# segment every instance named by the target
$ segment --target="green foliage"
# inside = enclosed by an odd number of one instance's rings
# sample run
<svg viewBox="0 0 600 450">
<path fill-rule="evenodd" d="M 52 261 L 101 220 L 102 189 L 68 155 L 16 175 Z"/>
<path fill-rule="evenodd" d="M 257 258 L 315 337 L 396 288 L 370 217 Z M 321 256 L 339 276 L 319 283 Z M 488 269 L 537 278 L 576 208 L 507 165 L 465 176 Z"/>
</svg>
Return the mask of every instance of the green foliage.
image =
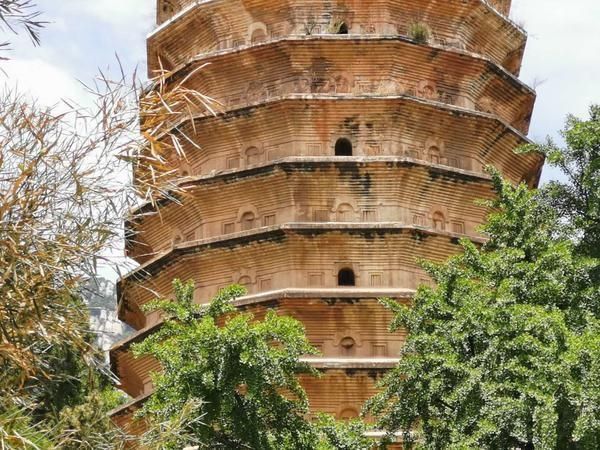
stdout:
<svg viewBox="0 0 600 450">
<path fill-rule="evenodd" d="M 56 437 L 54 441 L 58 443 L 55 447 L 64 450 L 115 450 L 123 447 L 125 438 L 113 425 L 108 416 L 108 411 L 122 402 L 122 395 L 113 388 L 107 388 L 103 390 L 93 390 L 80 402 L 73 406 L 64 408 L 60 411 L 55 428 Z"/>
<path fill-rule="evenodd" d="M 572 235 L 578 236 L 578 251 L 593 257 L 600 257 L 600 105 L 592 105 L 590 109 L 590 116 L 588 120 L 582 120 L 573 116 L 568 117 L 562 133 L 566 146 L 562 148 L 553 143 L 550 138 L 546 144 L 525 146 L 521 151 L 539 151 L 545 154 L 550 164 L 560 169 L 566 177 L 566 182 L 556 181 L 551 181 L 544 187 L 543 191 L 550 204 L 572 226 Z"/>
<path fill-rule="evenodd" d="M 149 428 L 140 440 L 144 449 L 151 450 L 159 450 L 180 449 L 188 447 L 200 447 L 203 443 L 200 437 L 195 434 L 194 429 L 204 424 L 203 420 L 202 401 L 195 399 L 191 399 L 186 401 L 182 408 L 165 419 L 156 419 L 148 421 Z"/>
<path fill-rule="evenodd" d="M 0 448 L 14 450 L 47 449 L 51 448 L 51 443 L 48 439 L 44 431 L 32 424 L 30 415 L 27 410 L 14 407 L 0 410 Z"/>
<path fill-rule="evenodd" d="M 193 304 L 193 286 L 176 280 L 174 284 L 176 301 L 163 300 L 153 303 L 152 308 L 161 308 L 169 317 L 160 330 L 133 348 L 135 356 L 151 355 L 159 361 L 164 371 L 153 376 L 156 391 L 142 409 L 142 415 L 160 428 L 153 436 L 161 436 L 178 423 L 182 423 L 182 431 L 209 448 L 227 448 L 294 449 L 311 448 L 315 437 L 313 427 L 304 419 L 308 408 L 306 396 L 297 379 L 298 373 L 315 373 L 308 365 L 299 362 L 300 356 L 316 353 L 306 339 L 302 325 L 294 319 L 269 312 L 262 321 L 256 321 L 251 314 L 235 313 L 229 302 L 245 292 L 240 286 L 234 286 L 220 291 L 206 309 Z M 195 403 L 191 415 L 199 420 L 181 421 L 177 415 L 190 407 L 190 401 Z M 164 448 L 180 448 L 182 442 L 176 439 L 162 444 Z"/>
<path fill-rule="evenodd" d="M 419 44 L 426 44 L 430 41 L 431 35 L 431 31 L 428 25 L 420 21 L 416 21 L 409 23 L 407 36 L 414 41 Z"/>
<path fill-rule="evenodd" d="M 3 397 L 0 401 L 0 448 L 21 450 L 115 450 L 123 448 L 126 437 L 111 424 L 107 411 L 122 401 L 122 395 L 110 387 L 104 390 L 94 389 L 82 399 L 70 406 L 63 406 L 56 415 L 50 414 L 43 416 L 36 412 L 34 406 L 30 405 L 24 407 L 10 406 L 20 402 L 24 399 L 16 399 L 12 402 Z"/>
<path fill-rule="evenodd" d="M 483 229 L 490 239 L 480 248 L 465 239 L 461 243 L 465 252 L 440 265 L 423 263 L 437 287 L 421 287 L 409 308 L 386 299 L 385 304 L 396 313 L 391 329 L 406 328 L 409 334 L 399 365 L 383 380 L 383 391 L 368 403 L 368 410 L 378 417 L 380 426 L 389 432 L 402 431 L 407 444 L 430 449 L 597 449 L 600 432 L 600 387 L 598 321 L 598 292 L 589 280 L 597 262 L 576 256 L 572 242 L 555 236 L 560 223 L 553 211 L 540 202 L 539 194 L 522 185 L 515 188 L 502 181 L 497 173 L 492 173 L 499 198 L 489 204 L 493 211 Z"/>
<path fill-rule="evenodd" d="M 364 422 L 359 420 L 345 421 L 341 422 L 328 415 L 320 415 L 315 426 L 320 437 L 317 445 L 316 450 L 365 450 L 374 448 L 374 440 L 365 437 L 365 434 L 368 430 Z"/>
</svg>

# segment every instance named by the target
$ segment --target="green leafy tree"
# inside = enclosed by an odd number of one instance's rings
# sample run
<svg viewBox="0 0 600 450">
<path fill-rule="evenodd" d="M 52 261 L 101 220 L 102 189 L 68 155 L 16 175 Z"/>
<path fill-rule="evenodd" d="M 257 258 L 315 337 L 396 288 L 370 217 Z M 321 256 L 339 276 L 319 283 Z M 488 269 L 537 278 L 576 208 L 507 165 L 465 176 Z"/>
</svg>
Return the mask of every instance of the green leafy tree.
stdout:
<svg viewBox="0 0 600 450">
<path fill-rule="evenodd" d="M 368 429 L 367 425 L 362 421 L 358 420 L 344 421 L 336 421 L 332 416 L 326 415 L 320 415 L 315 425 L 319 438 L 316 446 L 316 450 L 366 450 L 375 448 L 375 441 L 365 436 Z"/>
<path fill-rule="evenodd" d="M 483 229 L 490 239 L 480 248 L 467 240 L 462 241 L 464 252 L 439 265 L 422 263 L 436 283 L 435 287 L 420 287 L 411 306 L 404 306 L 388 300 L 384 302 L 396 313 L 391 329 L 406 328 L 408 336 L 400 363 L 384 380 L 381 393 L 369 401 L 367 407 L 379 420 L 380 426 L 389 432 L 402 432 L 408 446 L 432 449 L 597 449 L 600 444 L 598 322 L 599 296 L 590 280 L 590 274 L 597 265 L 595 261 L 577 255 L 570 240 L 558 237 L 559 221 L 554 211 L 539 200 L 539 194 L 523 185 L 516 187 L 502 181 L 497 173 L 492 174 L 498 198 L 488 203 L 493 211 Z"/>
<path fill-rule="evenodd" d="M 306 339 L 302 325 L 294 319 L 269 312 L 263 321 L 255 321 L 251 314 L 237 313 L 229 302 L 245 292 L 241 286 L 234 286 L 220 291 L 206 309 L 193 302 L 193 284 L 175 280 L 174 285 L 176 301 L 162 300 L 153 302 L 148 310 L 162 310 L 170 317 L 158 331 L 133 348 L 136 356 L 150 355 L 158 359 L 164 371 L 153 376 L 155 391 L 141 412 L 152 422 L 163 424 L 172 421 L 178 412 L 190 407 L 188 402 L 195 401 L 193 416 L 201 418 L 184 425 L 186 434 L 208 448 L 302 449 L 312 447 L 315 436 L 310 424 L 305 418 L 308 408 L 306 396 L 297 379 L 298 373 L 314 373 L 307 364 L 299 362 L 301 356 L 315 352 Z M 163 448 L 180 448 L 182 442 L 175 442 L 176 446 L 163 444 Z"/>
<path fill-rule="evenodd" d="M 53 428 L 49 431 L 53 438 L 53 445 L 47 448 L 66 450 L 115 450 L 124 448 L 125 441 L 130 439 L 115 428 L 108 416 L 108 411 L 122 403 L 123 397 L 120 392 L 109 386 L 103 388 L 95 387 L 95 383 L 91 383 L 86 396 L 74 405 L 62 408 L 58 413 Z"/>
<path fill-rule="evenodd" d="M 593 257 L 600 257 L 600 105 L 592 105 L 590 109 L 589 120 L 583 120 L 573 116 L 568 116 L 565 126 L 561 133 L 565 143 L 565 148 L 560 147 L 549 139 L 547 143 L 540 145 L 533 145 L 525 147 L 525 151 L 541 151 L 546 155 L 549 163 L 561 170 L 565 177 L 565 181 L 556 180 L 548 182 L 544 187 L 543 192 L 550 203 L 571 226 L 577 236 L 578 246 L 577 250 Z"/>
</svg>

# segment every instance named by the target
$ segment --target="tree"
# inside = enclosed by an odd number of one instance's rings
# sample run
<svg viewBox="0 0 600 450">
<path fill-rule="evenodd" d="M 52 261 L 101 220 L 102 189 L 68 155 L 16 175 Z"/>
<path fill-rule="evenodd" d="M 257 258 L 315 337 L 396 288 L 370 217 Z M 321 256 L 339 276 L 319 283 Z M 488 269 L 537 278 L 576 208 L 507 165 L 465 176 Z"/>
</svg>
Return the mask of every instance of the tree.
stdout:
<svg viewBox="0 0 600 450">
<path fill-rule="evenodd" d="M 233 449 L 238 448 L 308 448 L 313 432 L 303 416 L 307 413 L 307 398 L 297 379 L 297 373 L 312 373 L 308 365 L 298 362 L 301 355 L 315 353 L 306 339 L 302 325 L 289 317 L 281 317 L 270 311 L 262 322 L 254 322 L 251 314 L 235 314 L 229 301 L 244 294 L 244 289 L 236 286 L 221 290 L 206 309 L 193 303 L 193 283 L 184 284 L 176 279 L 174 286 L 176 301 L 158 301 L 151 304 L 149 310 L 161 309 L 172 317 L 159 330 L 134 347 L 134 355 L 151 355 L 159 361 L 164 371 L 153 376 L 155 392 L 143 408 L 143 414 L 160 422 L 168 419 L 192 400 L 197 400 L 201 420 L 190 423 L 188 432 L 209 448 Z"/>
<path fill-rule="evenodd" d="M 402 432 L 408 446 L 433 449 L 597 449 L 600 435 L 598 349 L 599 294 L 590 277 L 598 262 L 577 255 L 573 243 L 557 234 L 560 224 L 555 212 L 540 201 L 539 194 L 523 185 L 513 187 L 492 173 L 498 199 L 487 204 L 493 211 L 483 229 L 490 239 L 480 247 L 467 240 L 461 242 L 464 252 L 441 264 L 422 263 L 437 285 L 419 288 L 412 305 L 404 306 L 387 299 L 384 303 L 396 313 L 391 329 L 406 328 L 408 336 L 399 365 L 384 380 L 381 393 L 368 402 L 367 409 L 378 417 L 380 426 L 389 432 Z"/>
<path fill-rule="evenodd" d="M 16 423 L 32 426 L 31 434 L 39 433 L 56 448 L 70 448 L 65 436 L 74 436 L 73 430 L 62 427 L 59 417 L 63 409 L 86 403 L 92 393 L 106 384 L 107 380 L 98 370 L 103 363 L 93 344 L 87 309 L 80 292 L 81 280 L 94 271 L 95 259 L 116 236 L 121 219 L 113 214 L 113 197 L 105 198 L 108 193 L 118 194 L 122 188 L 111 185 L 107 177 L 111 169 L 108 164 L 94 169 L 90 154 L 95 155 L 97 161 L 106 162 L 109 154 L 103 151 L 106 138 L 113 133 L 105 128 L 109 121 L 83 135 L 77 130 L 83 119 L 77 111 L 59 113 L 51 108 L 41 108 L 13 92 L 5 91 L 0 98 L 0 281 L 0 378 L 3 384 L 0 399 L 0 444 L 19 449 L 18 436 L 7 432 Z M 87 434 L 97 445 L 86 447 L 82 437 L 78 438 L 78 448 L 107 448 L 97 443 L 110 436 L 101 436 L 95 432 Z M 10 420 L 20 414 L 23 420 Z M 29 448 L 23 441 L 23 448 Z"/>
<path fill-rule="evenodd" d="M 0 299 L 0 381 L 0 448 L 119 448 L 105 413 L 114 403 L 104 389 L 108 383 L 89 326 L 89 317 L 82 293 L 85 281 L 95 275 L 97 262 L 116 249 L 121 250 L 123 216 L 143 199 L 153 203 L 167 196 L 175 201 L 183 192 L 167 155 L 174 154 L 182 159 L 180 140 L 189 138 L 176 126 L 178 121 L 206 110 L 212 111 L 210 99 L 179 84 L 167 88 L 165 72 L 147 83 L 139 83 L 134 72 L 130 79 L 122 71 L 116 80 L 102 74 L 88 88 L 94 106 L 84 108 L 67 100 L 55 107 L 43 107 L 7 88 L 0 95 Z M 24 30 L 36 46 L 40 41 L 39 31 L 45 25 L 33 0 L 0 0 L 0 30 L 18 33 Z M 134 165 L 138 176 L 135 184 L 129 179 L 130 164 Z"/>
<path fill-rule="evenodd" d="M 357 419 L 349 421 L 337 421 L 331 416 L 323 414 L 319 416 L 315 425 L 318 436 L 318 441 L 316 446 L 316 450 L 365 450 L 378 448 L 374 440 L 366 436 L 369 427 L 362 421 Z"/>
<path fill-rule="evenodd" d="M 11 425 L 2 421 L 4 417 L 12 417 L 14 412 L 28 416 L 24 422 L 42 431 L 47 440 L 51 437 L 50 429 L 62 440 L 60 413 L 62 409 L 83 406 L 103 384 L 102 367 L 89 328 L 89 315 L 81 293 L 84 282 L 95 274 L 97 261 L 107 260 L 102 256 L 122 246 L 122 221 L 127 212 L 142 199 L 152 202 L 167 196 L 175 198 L 184 192 L 163 155 L 173 151 L 183 132 L 169 127 L 184 114 L 195 114 L 202 105 L 198 106 L 200 95 L 176 86 L 167 93 L 161 78 L 151 81 L 154 90 L 144 91 L 143 86 L 124 77 L 115 81 L 103 77 L 89 89 L 97 104 L 86 109 L 68 103 L 55 108 L 42 107 L 12 91 L 0 93 L 0 299 L 0 377 L 2 384 L 0 395 L 0 443 Z M 132 162 L 140 173 L 136 184 L 131 184 L 127 176 Z M 89 436 L 94 444 L 89 448 L 99 448 L 97 436 Z M 144 133 L 140 133 L 140 121 L 143 117 Z M 61 440 L 60 449 L 69 447 Z"/>
<path fill-rule="evenodd" d="M 246 292 L 241 286 L 232 286 L 220 291 L 207 308 L 193 303 L 193 283 L 184 284 L 174 280 L 175 301 L 163 300 L 152 302 L 147 309 L 164 311 L 168 316 L 161 329 L 132 348 L 137 357 L 149 355 L 160 361 L 163 371 L 153 375 L 155 391 L 140 413 L 150 423 L 150 430 L 144 438 L 144 445 L 151 448 L 178 449 L 191 445 L 214 449 L 311 449 L 326 450 L 341 449 L 356 450 L 370 448 L 373 442 L 364 437 L 365 426 L 357 422 L 342 424 L 327 416 L 321 417 L 316 425 L 307 420 L 308 406 L 306 395 L 297 378 L 299 373 L 316 374 L 308 365 L 300 361 L 301 356 L 315 353 L 314 348 L 307 342 L 302 324 L 291 317 L 278 316 L 275 312 L 268 312 L 262 321 L 256 321 L 251 314 L 237 312 L 230 302 Z"/>
<path fill-rule="evenodd" d="M 600 257 L 600 105 L 592 105 L 590 109 L 590 116 L 588 120 L 582 120 L 574 116 L 568 116 L 565 127 L 561 133 L 566 145 L 563 149 L 549 139 L 546 144 L 526 146 L 523 151 L 540 151 L 546 155 L 549 163 L 559 168 L 566 178 L 566 182 L 555 180 L 550 182 L 544 187 L 543 191 L 548 201 L 571 226 L 577 236 L 577 250 L 589 256 Z"/>
</svg>

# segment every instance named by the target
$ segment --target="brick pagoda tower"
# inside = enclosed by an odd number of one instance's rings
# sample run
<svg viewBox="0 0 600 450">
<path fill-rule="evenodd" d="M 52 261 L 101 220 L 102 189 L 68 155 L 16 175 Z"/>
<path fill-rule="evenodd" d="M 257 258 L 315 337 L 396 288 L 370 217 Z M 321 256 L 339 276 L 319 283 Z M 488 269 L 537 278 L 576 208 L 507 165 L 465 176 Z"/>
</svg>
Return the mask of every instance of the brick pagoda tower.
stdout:
<svg viewBox="0 0 600 450">
<path fill-rule="evenodd" d="M 142 265 L 120 281 L 119 316 L 139 332 L 111 349 L 112 367 L 121 379 L 122 389 L 136 400 L 113 413 L 114 422 L 127 427 L 132 414 L 153 391 L 148 372 L 159 369 L 151 358 L 134 359 L 129 348 L 161 325 L 159 315 L 143 313 L 140 307 L 158 294 L 169 297 L 173 278 L 195 281 L 197 302 L 205 302 L 220 288 L 233 283 L 244 284 L 250 293 L 236 304 L 261 316 L 269 307 L 303 321 L 309 339 L 323 354 L 308 360 L 325 375 L 319 379 L 302 379 L 313 410 L 345 418 L 357 416 L 364 401 L 374 394 L 377 380 L 396 363 L 405 335 L 387 332 L 391 316 L 376 300 L 384 296 L 408 301 L 418 285 L 428 281 L 416 258 L 441 261 L 459 250 L 459 237 L 482 241 L 476 230 L 487 211 L 473 202 L 493 195 L 490 179 L 482 169 L 491 163 L 512 181 L 537 185 L 543 159 L 540 155 L 516 155 L 512 149 L 525 142 L 536 93 L 517 79 L 526 40 L 525 31 L 507 18 L 511 0 L 158 0 L 158 26 L 148 39 L 148 63 L 151 74 L 162 66 L 174 71 L 174 79 L 183 79 L 197 67 L 210 63 L 190 76 L 186 85 L 223 103 L 219 115 L 203 114 L 181 125 L 197 145 L 186 144 L 187 162 L 177 167 L 191 192 L 181 204 L 162 202 L 160 214 L 144 205 L 128 224 L 133 238 L 127 243 L 128 255 Z"/>
</svg>

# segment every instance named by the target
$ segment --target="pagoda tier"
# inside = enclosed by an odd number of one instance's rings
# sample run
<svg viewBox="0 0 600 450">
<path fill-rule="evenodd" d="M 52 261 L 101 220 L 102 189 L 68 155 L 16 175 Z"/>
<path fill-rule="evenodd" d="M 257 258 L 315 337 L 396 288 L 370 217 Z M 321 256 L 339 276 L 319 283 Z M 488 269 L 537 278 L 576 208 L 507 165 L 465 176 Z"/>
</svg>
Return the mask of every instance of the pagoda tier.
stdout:
<svg viewBox="0 0 600 450">
<path fill-rule="evenodd" d="M 317 378 L 312 376 L 303 375 L 299 376 L 300 381 L 307 394 L 312 414 L 325 413 L 331 414 L 341 419 L 353 419 L 359 416 L 363 403 L 376 394 L 377 390 L 376 384 L 384 377 L 386 371 L 395 366 L 397 359 L 383 358 L 375 360 L 358 360 L 354 358 L 350 359 L 327 360 L 323 359 L 314 363 L 321 376 Z M 152 393 L 150 390 L 148 394 L 139 396 L 129 403 L 111 413 L 112 420 L 119 426 L 127 432 L 134 435 L 142 434 L 146 429 L 143 420 L 135 419 L 134 415 L 143 405 Z M 387 447 L 391 449 L 400 447 Z M 371 422 L 371 417 L 366 419 Z"/>
<path fill-rule="evenodd" d="M 297 157 L 242 170 L 233 170 L 215 176 L 197 177 L 184 183 L 186 194 L 176 202 L 164 202 L 158 212 L 148 205 L 135 212 L 135 219 L 127 223 L 128 235 L 128 256 L 142 263 L 171 251 L 173 246 L 203 239 L 226 238 L 258 228 L 298 222 L 400 223 L 424 228 L 446 230 L 463 236 L 478 236 L 476 228 L 486 216 L 486 208 L 476 204 L 477 199 L 488 199 L 492 197 L 488 176 L 406 158 L 392 157 L 369 158 L 368 162 L 360 158 L 348 158 L 342 163 L 334 157 Z"/>
<path fill-rule="evenodd" d="M 349 36 L 330 35 L 317 39 L 310 37 L 298 37 L 281 40 L 266 45 L 252 46 L 243 51 L 229 50 L 200 59 L 181 69 L 169 79 L 174 83 L 188 76 L 186 86 L 207 95 L 222 104 L 225 110 L 236 109 L 291 95 L 333 94 L 340 97 L 369 96 L 404 96 L 424 99 L 469 110 L 485 112 L 495 115 L 521 132 L 527 132 L 535 96 L 534 91 L 500 67 L 481 57 L 458 50 L 444 50 L 428 45 L 419 45 L 407 39 L 363 36 Z"/>
<path fill-rule="evenodd" d="M 119 306 L 119 317 L 137 330 L 152 325 L 160 319 L 157 313 L 143 313 L 141 307 L 157 295 L 170 296 L 172 279 L 193 280 L 196 286 L 195 298 L 198 303 L 206 302 L 221 288 L 233 283 L 243 284 L 252 293 L 291 288 L 333 288 L 344 285 L 340 280 L 340 273 L 345 270 L 352 271 L 352 282 L 355 287 L 392 287 L 414 289 L 429 279 L 418 263 L 417 258 L 440 262 L 460 250 L 459 240 L 462 236 L 449 231 L 429 230 L 416 226 L 378 222 L 374 223 L 293 223 L 256 229 L 222 237 L 178 244 L 168 253 L 148 262 L 122 279 L 118 286 L 119 296 L 122 300 Z"/>
<path fill-rule="evenodd" d="M 194 139 L 194 146 L 185 138 L 179 139 L 186 156 L 185 160 L 173 159 L 172 164 L 183 176 L 217 175 L 228 171 L 246 169 L 292 157 L 306 157 L 335 156 L 336 141 L 346 138 L 352 146 L 352 154 L 361 157 L 376 157 L 385 156 L 402 157 L 482 173 L 485 166 L 493 165 L 514 182 L 525 181 L 532 185 L 537 184 L 543 160 L 539 154 L 518 155 L 513 152 L 514 148 L 528 142 L 522 134 L 490 114 L 466 110 L 431 100 L 402 96 L 383 96 L 375 97 L 367 95 L 342 97 L 328 94 L 316 94 L 307 99 L 301 95 L 291 95 L 269 100 L 255 106 L 237 109 L 215 116 L 202 117 L 179 125 L 180 132 Z"/>
<path fill-rule="evenodd" d="M 234 304 L 260 318 L 269 310 L 295 317 L 305 325 L 307 337 L 322 353 L 305 360 L 324 374 L 321 378 L 301 377 L 314 412 L 328 412 L 341 419 L 357 416 L 364 401 L 376 392 L 376 381 L 398 361 L 406 333 L 389 333 L 390 313 L 376 300 L 384 296 L 408 302 L 419 285 L 431 283 L 418 260 L 442 261 L 461 250 L 460 239 L 485 242 L 477 230 L 488 212 L 477 200 L 493 198 L 492 182 L 484 167 L 494 165 L 511 181 L 537 186 L 543 161 L 541 154 L 516 154 L 513 149 L 525 143 L 536 92 L 517 79 L 526 40 L 524 31 L 507 18 L 511 0 L 341 0 L 333 3 L 314 0 L 158 0 L 159 27 L 148 37 L 149 70 L 166 69 L 166 87 L 181 83 L 221 103 L 216 114 L 199 109 L 194 116 L 171 125 L 186 156 L 166 155 L 182 191 L 177 200 L 142 206 L 127 219 L 127 254 L 142 265 L 119 281 L 119 317 L 139 331 L 111 350 L 111 361 L 123 389 L 136 400 L 113 413 L 114 422 L 137 433 L 144 427 L 131 416 L 154 391 L 149 373 L 161 370 L 152 358 L 134 359 L 130 347 L 163 326 L 161 314 L 143 312 L 142 306 L 157 296 L 172 298 L 172 279 L 193 280 L 195 301 L 204 304 L 221 288 L 236 282 L 247 287 L 249 293 Z"/>
<path fill-rule="evenodd" d="M 464 50 L 483 55 L 518 76 L 526 40 L 526 33 L 503 14 L 508 12 L 507 2 L 489 2 L 477 0 L 356 0 L 341 2 L 336 6 L 317 0 L 244 0 L 224 1 L 214 0 L 210 1 L 164 2 L 159 9 L 159 21 L 169 21 L 158 28 L 148 38 L 148 57 L 150 74 L 162 67 L 172 69 L 198 56 L 226 49 L 238 49 L 294 36 L 318 37 L 339 32 L 342 23 L 346 26 L 348 34 L 396 37 L 410 35 L 411 24 L 418 23 L 426 24 L 431 32 L 430 42 L 443 48 Z"/>
<path fill-rule="evenodd" d="M 303 322 L 309 341 L 322 353 L 322 357 L 313 358 L 309 360 L 318 365 L 320 361 L 338 362 L 343 363 L 346 358 L 366 365 L 370 362 L 393 364 L 396 360 L 405 338 L 405 332 L 390 333 L 387 329 L 393 315 L 376 300 L 380 297 L 390 297 L 408 301 L 414 291 L 406 290 L 375 288 L 355 289 L 325 289 L 305 288 L 303 289 L 288 289 L 247 296 L 236 301 L 235 305 L 241 309 L 250 312 L 258 319 L 262 318 L 268 310 L 274 310 L 283 315 L 290 315 Z M 148 394 L 153 390 L 149 373 L 161 370 L 157 361 L 150 357 L 134 358 L 131 352 L 131 344 L 139 342 L 162 326 L 163 322 L 160 320 L 153 325 L 142 330 L 113 347 L 111 351 L 112 371 L 124 380 L 121 388 L 134 398 Z"/>
</svg>

